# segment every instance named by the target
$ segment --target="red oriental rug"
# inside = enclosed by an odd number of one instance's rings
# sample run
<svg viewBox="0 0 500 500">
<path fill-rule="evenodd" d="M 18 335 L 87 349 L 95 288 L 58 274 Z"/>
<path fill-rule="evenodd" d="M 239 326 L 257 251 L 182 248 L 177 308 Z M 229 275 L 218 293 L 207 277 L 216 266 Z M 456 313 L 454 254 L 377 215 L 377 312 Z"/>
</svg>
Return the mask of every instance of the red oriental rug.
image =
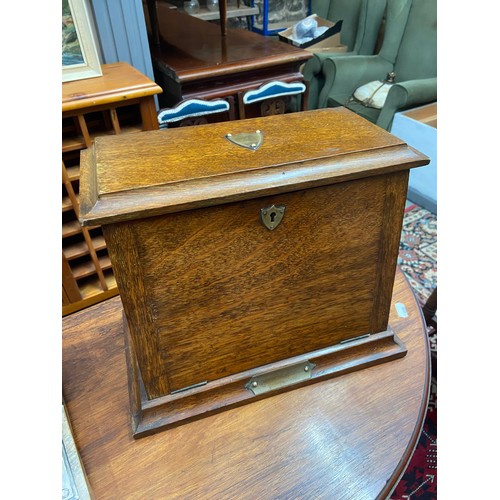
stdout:
<svg viewBox="0 0 500 500">
<path fill-rule="evenodd" d="M 408 202 L 406 207 L 401 238 L 398 264 L 407 278 L 419 302 L 423 306 L 437 285 L 437 216 L 415 204 Z M 433 500 L 437 498 L 437 373 L 433 373 L 432 380 L 430 398 L 422 432 L 415 450 L 407 468 L 392 494 L 389 500 Z M 437 329 L 429 328 L 429 336 L 431 351 L 437 354 Z"/>
</svg>

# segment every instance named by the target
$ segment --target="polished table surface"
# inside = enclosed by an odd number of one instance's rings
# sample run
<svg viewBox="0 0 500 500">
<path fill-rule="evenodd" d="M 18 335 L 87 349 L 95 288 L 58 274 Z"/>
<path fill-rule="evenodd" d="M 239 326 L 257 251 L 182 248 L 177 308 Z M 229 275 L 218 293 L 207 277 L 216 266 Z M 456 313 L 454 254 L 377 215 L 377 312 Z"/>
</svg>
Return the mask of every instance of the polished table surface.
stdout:
<svg viewBox="0 0 500 500">
<path fill-rule="evenodd" d="M 164 90 L 161 98 L 172 105 L 182 99 L 195 98 L 212 99 L 234 95 L 239 91 L 255 87 L 269 80 L 294 81 L 303 81 L 303 75 L 299 70 L 300 66 L 314 55 L 310 52 L 285 43 L 244 29 L 227 29 L 227 36 L 221 36 L 219 27 L 212 23 L 198 19 L 183 12 L 170 9 L 165 3 L 157 2 L 158 25 L 161 41 L 159 45 L 151 44 L 151 52 L 156 81 Z"/>
<path fill-rule="evenodd" d="M 152 46 L 152 54 L 154 61 L 164 65 L 175 71 L 180 80 L 187 81 L 205 76 L 217 76 L 243 71 L 250 68 L 254 69 L 261 68 L 287 62 L 296 62 L 300 64 L 313 57 L 312 53 L 277 40 L 271 37 L 266 37 L 244 29 L 229 29 L 226 37 L 221 37 L 219 27 L 209 22 L 198 19 L 183 12 L 170 9 L 164 4 L 158 3 L 157 7 L 161 43 L 159 47 Z"/>
<path fill-rule="evenodd" d="M 419 437 L 428 400 L 430 373 L 428 341 L 420 309 L 407 281 L 398 268 L 389 323 L 409 350 L 405 357 L 261 400 L 146 437 L 134 440 L 131 432 L 120 297 L 116 297 L 63 318 L 63 394 L 72 427 L 73 436 L 92 490 L 97 499 L 240 499 L 313 498 L 362 500 L 387 497 L 404 471 Z"/>
</svg>

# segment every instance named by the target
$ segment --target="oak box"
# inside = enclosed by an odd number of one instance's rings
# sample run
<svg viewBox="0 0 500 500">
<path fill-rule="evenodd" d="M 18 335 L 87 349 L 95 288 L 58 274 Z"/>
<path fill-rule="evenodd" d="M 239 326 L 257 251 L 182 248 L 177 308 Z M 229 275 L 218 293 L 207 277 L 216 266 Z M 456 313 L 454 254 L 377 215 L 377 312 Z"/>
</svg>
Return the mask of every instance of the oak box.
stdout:
<svg viewBox="0 0 500 500">
<path fill-rule="evenodd" d="M 404 356 L 407 350 L 391 329 L 388 319 L 410 168 L 428 164 L 428 159 L 397 138 L 344 108 L 336 108 L 160 131 L 96 138 L 94 146 L 82 153 L 80 199 L 82 225 L 101 224 L 123 304 L 133 428 L 136 437 L 317 381 Z"/>
</svg>

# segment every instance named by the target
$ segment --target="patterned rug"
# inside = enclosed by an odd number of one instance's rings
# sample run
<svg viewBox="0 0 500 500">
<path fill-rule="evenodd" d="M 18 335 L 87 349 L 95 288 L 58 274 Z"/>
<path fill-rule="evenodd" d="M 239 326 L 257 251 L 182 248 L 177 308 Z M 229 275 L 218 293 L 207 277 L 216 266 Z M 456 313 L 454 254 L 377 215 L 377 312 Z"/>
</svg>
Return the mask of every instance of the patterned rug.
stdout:
<svg viewBox="0 0 500 500">
<path fill-rule="evenodd" d="M 437 216 L 413 203 L 407 201 L 402 231 L 398 264 L 408 279 L 418 300 L 423 306 L 437 285 Z M 433 374 L 430 397 L 423 429 L 416 448 L 408 466 L 389 500 L 435 500 L 437 496 L 437 378 Z M 431 328 L 429 332 L 431 351 L 437 354 L 437 331 Z"/>
</svg>

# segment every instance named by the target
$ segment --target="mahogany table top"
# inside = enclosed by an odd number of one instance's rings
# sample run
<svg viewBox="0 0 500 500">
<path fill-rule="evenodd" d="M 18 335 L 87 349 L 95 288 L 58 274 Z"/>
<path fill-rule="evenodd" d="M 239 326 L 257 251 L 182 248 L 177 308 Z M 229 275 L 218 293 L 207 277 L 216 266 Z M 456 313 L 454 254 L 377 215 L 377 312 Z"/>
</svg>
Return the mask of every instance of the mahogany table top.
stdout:
<svg viewBox="0 0 500 500">
<path fill-rule="evenodd" d="M 227 29 L 227 36 L 221 36 L 219 26 L 171 9 L 163 3 L 157 2 L 158 26 L 162 42 L 160 46 L 151 45 L 153 61 L 166 73 L 173 72 L 180 82 L 185 82 L 220 76 L 229 75 L 292 63 L 301 64 L 313 56 L 310 52 L 262 35 L 243 29 Z"/>
<path fill-rule="evenodd" d="M 419 437 L 428 399 L 430 375 L 429 347 L 421 311 L 407 281 L 398 268 L 391 307 L 390 324 L 409 350 L 405 357 L 264 399 L 134 441 L 131 431 L 120 296 L 113 298 L 63 318 L 63 393 L 75 440 L 93 493 L 100 499 L 133 498 L 161 498 L 204 499 L 307 498 L 364 499 L 385 498 L 403 473 Z M 400 312 L 403 304 L 408 317 Z"/>
</svg>

